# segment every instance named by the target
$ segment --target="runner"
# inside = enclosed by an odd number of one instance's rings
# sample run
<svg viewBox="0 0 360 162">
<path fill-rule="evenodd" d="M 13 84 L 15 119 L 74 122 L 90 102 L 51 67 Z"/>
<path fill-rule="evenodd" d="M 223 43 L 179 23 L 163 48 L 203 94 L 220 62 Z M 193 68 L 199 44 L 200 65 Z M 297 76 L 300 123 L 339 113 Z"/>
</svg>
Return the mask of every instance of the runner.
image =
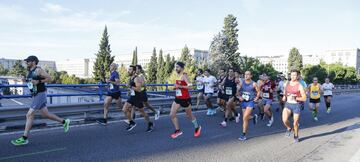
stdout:
<svg viewBox="0 0 360 162">
<path fill-rule="evenodd" d="M 318 78 L 316 77 L 313 78 L 313 83 L 309 85 L 308 90 L 309 88 L 310 97 L 309 108 L 311 112 L 312 110 L 313 119 L 316 121 L 318 121 L 318 116 L 317 118 L 318 111 L 320 104 L 321 86 L 318 82 Z"/>
<path fill-rule="evenodd" d="M 224 86 L 225 100 L 227 103 L 226 102 L 226 107 L 224 121 L 219 124 L 223 127 L 226 127 L 229 117 L 230 113 L 232 112 L 236 105 L 235 100 L 236 102 L 236 95 L 237 85 L 235 81 L 235 78 L 234 69 L 230 68 L 228 70 L 228 76 L 225 78 L 221 84 L 222 85 Z M 238 122 L 240 118 L 240 114 L 236 112 L 236 109 L 234 115 L 236 115 L 236 122 Z"/>
<path fill-rule="evenodd" d="M 247 139 L 246 136 L 246 134 L 248 130 L 248 123 L 251 117 L 251 114 L 253 109 L 255 105 L 254 101 L 256 101 L 259 99 L 260 95 L 260 91 L 257 85 L 253 80 L 252 82 L 252 72 L 248 71 L 246 71 L 245 74 L 245 81 L 239 85 L 241 86 L 239 87 L 238 88 L 238 92 L 240 92 L 239 99 L 242 103 L 243 119 L 243 129 L 242 134 L 239 139 L 239 140 L 244 141 Z"/>
<path fill-rule="evenodd" d="M 129 122 L 128 126 L 126 129 L 127 131 L 131 131 L 132 129 L 136 127 L 136 123 L 134 121 L 132 117 L 132 113 L 133 106 L 141 113 L 145 120 L 148 124 L 147 132 L 152 132 L 154 128 L 154 124 L 151 122 L 149 117 L 147 113 L 145 113 L 144 108 L 143 101 L 141 97 L 141 85 L 142 87 L 141 79 L 136 74 L 136 66 L 130 65 L 129 69 L 128 70 L 128 74 L 130 77 L 130 97 L 127 101 L 123 107 L 124 115 L 128 118 Z"/>
<path fill-rule="evenodd" d="M 225 80 L 226 76 L 226 74 L 225 69 L 220 69 L 219 72 L 219 77 L 217 82 L 218 84 L 218 95 L 217 102 L 219 106 L 218 108 L 222 111 L 225 111 L 226 104 L 225 97 L 226 99 L 224 92 L 223 93 L 224 89 L 224 86 L 220 84 Z"/>
<path fill-rule="evenodd" d="M 110 66 L 110 78 L 106 80 L 106 84 L 107 82 L 109 84 L 108 93 L 104 101 L 104 110 L 103 119 L 101 119 L 97 120 L 98 123 L 105 126 L 106 125 L 107 125 L 109 110 L 109 108 L 111 104 L 113 99 L 114 99 L 116 103 L 116 107 L 119 109 L 121 109 L 122 100 L 121 97 L 121 92 L 119 88 L 120 82 L 120 77 L 118 72 L 116 71 L 118 67 L 118 65 L 114 63 L 113 62 Z"/>
<path fill-rule="evenodd" d="M 264 109 L 262 102 L 263 104 L 263 100 L 261 94 L 258 101 L 257 99 L 257 103 L 256 101 L 255 103 L 258 109 L 259 110 L 258 115 L 261 119 L 262 120 L 266 119 L 265 118 Z M 259 80 L 257 82 L 258 87 L 261 87 L 263 85 L 264 81 L 264 76 L 262 73 L 259 77 Z"/>
<path fill-rule="evenodd" d="M 279 82 L 277 87 L 278 99 L 281 110 L 282 111 L 284 107 L 285 102 L 282 99 L 284 95 L 284 90 L 285 78 L 283 75 L 281 76 L 280 77 L 281 80 Z M 279 106 L 276 111 L 279 112 Z"/>
<path fill-rule="evenodd" d="M 26 121 L 25 130 L 22 137 L 12 140 L 11 143 L 16 146 L 29 144 L 28 136 L 34 120 L 35 114 L 38 111 L 40 111 L 41 115 L 51 120 L 56 121 L 63 124 L 63 126 L 65 133 L 69 131 L 69 127 L 70 121 L 69 119 L 63 119 L 53 114 L 49 113 L 47 106 L 46 90 L 45 84 L 51 81 L 50 75 L 46 73 L 43 69 L 38 66 L 39 59 L 35 56 L 30 56 L 24 60 L 26 62 L 28 73 L 26 79 L 27 85 L 31 93 L 32 97 L 32 101 L 29 109 L 26 115 Z"/>
<path fill-rule="evenodd" d="M 207 108 L 208 108 L 207 115 L 212 115 L 216 114 L 216 110 L 213 106 L 211 102 L 211 99 L 214 93 L 214 88 L 216 85 L 217 81 L 215 77 L 210 74 L 210 70 L 208 69 L 206 69 L 204 73 L 203 84 L 204 82 L 204 97 Z"/>
<path fill-rule="evenodd" d="M 150 109 L 155 115 L 155 120 L 158 120 L 160 117 L 160 110 L 156 110 L 149 104 L 148 99 L 146 86 L 145 83 L 146 85 L 146 80 L 144 75 L 143 74 L 144 72 L 141 65 L 136 65 L 136 74 L 139 78 L 141 83 L 141 99 L 143 100 L 144 106 Z"/>
<path fill-rule="evenodd" d="M 197 110 L 199 106 L 200 102 L 200 99 L 203 98 L 204 98 L 204 91 L 203 76 L 204 78 L 203 74 L 203 70 L 202 69 L 198 69 L 197 74 L 197 76 L 195 78 L 196 88 L 198 92 L 197 99 L 196 107 L 195 109 Z"/>
<path fill-rule="evenodd" d="M 177 62 L 175 65 L 175 69 L 177 73 L 177 78 L 174 89 L 175 89 L 176 93 L 175 100 L 172 104 L 170 115 L 172 122 L 174 125 L 176 130 L 175 131 L 170 137 L 174 139 L 183 134 L 183 132 L 181 131 L 179 123 L 176 114 L 178 110 L 180 107 L 184 107 L 186 113 L 188 117 L 192 122 L 195 128 L 195 130 L 194 137 L 198 138 L 201 134 L 201 127 L 198 123 L 197 119 L 195 117 L 192 113 L 191 104 L 191 100 L 189 92 L 189 89 L 192 89 L 192 86 L 186 73 L 184 72 L 185 64 L 181 62 Z"/>
<path fill-rule="evenodd" d="M 331 82 L 330 84 L 330 80 L 331 79 L 327 78 L 326 77 L 325 82 L 322 86 L 323 94 L 327 110 L 328 115 L 331 111 L 331 105 L 332 93 L 333 88 L 334 90 L 334 86 Z"/>
<path fill-rule="evenodd" d="M 272 82 L 266 74 L 263 74 L 263 77 L 264 81 L 260 89 L 261 89 L 263 101 L 264 112 L 268 117 L 270 119 L 268 124 L 266 125 L 269 127 L 271 127 L 274 121 L 273 113 L 271 111 L 271 107 L 273 100 L 273 93 L 276 87 L 274 82 Z"/>
<path fill-rule="evenodd" d="M 298 102 L 305 102 L 306 100 L 306 96 L 305 91 L 303 87 L 299 82 L 300 75 L 300 71 L 296 70 L 291 70 L 291 79 L 285 83 L 284 87 L 284 91 L 285 93 L 283 99 L 286 103 L 285 104 L 285 108 L 283 109 L 282 118 L 284 124 L 287 129 L 286 132 L 286 136 L 290 136 L 292 130 L 294 130 L 294 140 L 295 142 L 299 142 L 299 127 L 300 111 L 300 103 Z M 289 118 L 292 113 L 293 115 L 293 129 L 291 126 L 288 118 Z"/>
</svg>

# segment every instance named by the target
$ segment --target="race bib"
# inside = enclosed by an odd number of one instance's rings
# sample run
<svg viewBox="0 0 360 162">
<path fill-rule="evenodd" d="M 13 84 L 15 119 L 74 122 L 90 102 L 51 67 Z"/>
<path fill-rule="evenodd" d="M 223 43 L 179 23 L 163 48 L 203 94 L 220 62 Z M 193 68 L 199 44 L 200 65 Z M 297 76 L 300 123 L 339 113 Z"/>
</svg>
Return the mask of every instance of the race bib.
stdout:
<svg viewBox="0 0 360 162">
<path fill-rule="evenodd" d="M 249 101 L 250 99 L 250 93 L 248 92 L 244 92 L 242 93 L 242 97 L 245 101 Z"/>
<path fill-rule="evenodd" d="M 182 93 L 180 89 L 177 89 L 176 91 L 176 95 L 177 97 L 182 96 Z"/>
<path fill-rule="evenodd" d="M 232 94 L 233 90 L 232 92 L 232 87 L 226 87 L 225 93 L 227 94 L 225 95 L 234 95 Z"/>
<path fill-rule="evenodd" d="M 287 102 L 290 103 L 297 103 L 296 99 L 296 95 L 294 94 L 289 94 L 287 97 Z"/>
<path fill-rule="evenodd" d="M 197 85 L 197 90 L 202 90 L 204 86 L 200 84 Z"/>
<path fill-rule="evenodd" d="M 318 91 L 313 91 L 312 94 L 314 96 L 318 96 Z"/>
<path fill-rule="evenodd" d="M 114 87 L 112 83 L 109 84 L 109 89 L 112 90 L 114 89 Z"/>
<path fill-rule="evenodd" d="M 263 93 L 263 98 L 269 98 L 270 96 L 270 94 L 268 93 Z"/>
<path fill-rule="evenodd" d="M 130 95 L 133 96 L 135 96 L 135 92 L 132 88 L 130 91 Z"/>
<path fill-rule="evenodd" d="M 34 86 L 33 85 L 30 81 L 29 83 L 28 81 L 27 86 L 30 90 L 32 90 Z"/>
</svg>

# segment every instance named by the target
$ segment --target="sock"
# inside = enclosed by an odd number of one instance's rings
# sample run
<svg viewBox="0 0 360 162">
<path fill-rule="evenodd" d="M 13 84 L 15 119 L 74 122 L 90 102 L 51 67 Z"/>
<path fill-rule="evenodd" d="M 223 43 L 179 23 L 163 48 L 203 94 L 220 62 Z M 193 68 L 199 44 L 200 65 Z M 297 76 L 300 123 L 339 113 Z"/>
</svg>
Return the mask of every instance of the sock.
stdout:
<svg viewBox="0 0 360 162">
<path fill-rule="evenodd" d="M 130 123 L 128 124 L 134 124 L 136 123 L 132 120 L 128 122 Z"/>
<path fill-rule="evenodd" d="M 224 121 L 227 122 L 228 120 L 228 118 L 225 118 Z"/>
<path fill-rule="evenodd" d="M 195 118 L 192 122 L 195 128 L 198 128 L 199 127 L 198 123 L 196 119 Z"/>
<path fill-rule="evenodd" d="M 247 134 L 243 132 L 243 136 L 245 136 Z"/>
<path fill-rule="evenodd" d="M 107 118 L 104 118 L 104 122 L 107 123 Z"/>
<path fill-rule="evenodd" d="M 24 140 L 27 140 L 28 137 L 26 136 L 22 136 Z"/>
<path fill-rule="evenodd" d="M 64 121 L 63 119 L 62 124 L 65 124 L 65 120 Z"/>
</svg>

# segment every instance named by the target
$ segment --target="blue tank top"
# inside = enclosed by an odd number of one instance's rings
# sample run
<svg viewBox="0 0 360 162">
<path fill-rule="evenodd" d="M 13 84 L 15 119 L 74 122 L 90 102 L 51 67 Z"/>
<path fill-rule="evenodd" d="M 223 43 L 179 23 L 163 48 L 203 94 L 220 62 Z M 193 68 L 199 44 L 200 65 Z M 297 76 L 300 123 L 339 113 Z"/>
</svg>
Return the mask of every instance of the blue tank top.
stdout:
<svg viewBox="0 0 360 162">
<path fill-rule="evenodd" d="M 253 101 L 255 97 L 255 93 L 256 91 L 253 85 L 254 83 L 254 81 L 252 81 L 248 84 L 247 85 L 246 81 L 244 81 L 240 90 L 242 98 L 246 101 Z"/>
</svg>

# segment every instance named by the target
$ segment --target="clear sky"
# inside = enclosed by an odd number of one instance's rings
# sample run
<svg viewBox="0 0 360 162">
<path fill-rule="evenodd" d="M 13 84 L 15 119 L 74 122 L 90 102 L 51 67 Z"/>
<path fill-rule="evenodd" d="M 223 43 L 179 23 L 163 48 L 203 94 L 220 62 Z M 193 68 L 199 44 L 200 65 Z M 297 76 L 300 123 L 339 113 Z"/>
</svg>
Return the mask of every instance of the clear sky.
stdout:
<svg viewBox="0 0 360 162">
<path fill-rule="evenodd" d="M 238 18 L 239 39 L 239 46 L 241 54 L 250 56 L 267 55 L 276 55 L 287 54 L 291 47 L 298 47 L 302 53 L 309 54 L 315 53 L 330 49 L 339 49 L 360 48 L 360 1 L 356 0 L 175 0 L 64 0 L 60 1 L 32 0 L 0 0 L 0 58 L 23 58 L 30 54 L 38 55 L 40 59 L 51 60 L 58 60 L 76 58 L 92 58 L 97 51 L 100 38 L 106 23 L 110 36 L 110 42 L 113 55 L 122 56 L 130 53 L 137 45 L 140 53 L 151 51 L 153 47 L 161 48 L 167 50 L 182 48 L 186 43 L 190 48 L 207 49 L 214 35 L 222 29 L 224 17 L 228 14 L 233 14 Z"/>
</svg>

